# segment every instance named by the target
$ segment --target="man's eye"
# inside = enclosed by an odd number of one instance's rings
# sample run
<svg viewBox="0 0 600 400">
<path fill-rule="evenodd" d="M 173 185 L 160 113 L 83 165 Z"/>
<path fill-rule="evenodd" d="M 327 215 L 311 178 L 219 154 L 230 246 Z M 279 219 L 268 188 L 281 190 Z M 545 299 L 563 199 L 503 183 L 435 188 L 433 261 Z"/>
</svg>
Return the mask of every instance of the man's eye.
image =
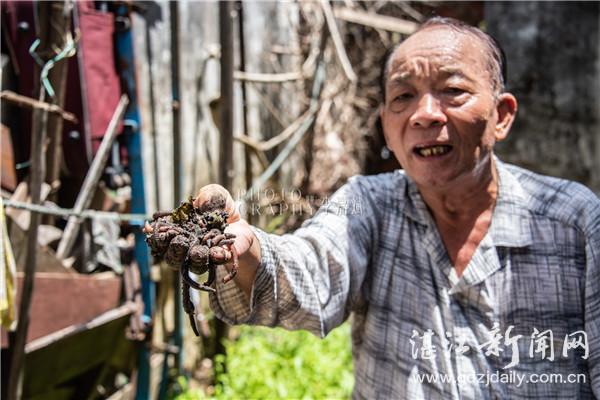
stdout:
<svg viewBox="0 0 600 400">
<path fill-rule="evenodd" d="M 393 101 L 405 101 L 410 99 L 413 97 L 411 93 L 401 93 L 395 97 Z"/>
<path fill-rule="evenodd" d="M 460 88 L 456 87 L 449 87 L 445 89 L 444 88 L 444 92 L 451 95 L 460 95 L 466 92 L 466 91 Z"/>
</svg>

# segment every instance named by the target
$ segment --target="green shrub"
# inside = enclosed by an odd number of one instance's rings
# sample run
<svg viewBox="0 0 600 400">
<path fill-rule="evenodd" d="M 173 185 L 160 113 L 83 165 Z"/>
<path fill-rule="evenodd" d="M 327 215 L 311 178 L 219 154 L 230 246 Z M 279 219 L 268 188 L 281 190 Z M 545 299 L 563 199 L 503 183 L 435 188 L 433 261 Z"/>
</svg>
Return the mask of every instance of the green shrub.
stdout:
<svg viewBox="0 0 600 400">
<path fill-rule="evenodd" d="M 325 339 L 321 340 L 306 331 L 289 332 L 279 328 L 275 329 L 248 327 L 244 327 L 238 340 L 226 343 L 227 356 L 218 360 L 216 367 L 217 379 L 216 398 L 241 398 L 264 399 L 282 398 L 305 399 L 338 399 L 350 397 L 354 381 L 352 373 L 352 359 L 350 345 L 350 325 L 346 323 L 329 334 Z"/>
<path fill-rule="evenodd" d="M 242 326 L 239 338 L 234 341 L 225 341 L 226 356 L 221 356 L 216 363 L 216 378 L 215 399 L 346 399 L 350 397 L 354 382 L 352 371 L 352 360 L 350 344 L 350 325 L 346 322 L 322 340 L 305 331 L 290 332 L 279 328 L 273 329 Z M 187 391 L 176 399 L 181 400 L 189 400 L 206 398 L 203 394 Z"/>
</svg>

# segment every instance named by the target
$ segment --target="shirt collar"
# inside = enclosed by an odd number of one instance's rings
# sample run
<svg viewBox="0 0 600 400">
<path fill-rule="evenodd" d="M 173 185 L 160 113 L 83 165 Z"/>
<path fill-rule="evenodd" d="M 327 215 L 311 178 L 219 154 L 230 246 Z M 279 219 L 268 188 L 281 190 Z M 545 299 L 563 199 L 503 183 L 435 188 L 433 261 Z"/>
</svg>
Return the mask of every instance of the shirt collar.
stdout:
<svg viewBox="0 0 600 400">
<path fill-rule="evenodd" d="M 495 158 L 499 180 L 499 193 L 493 214 L 492 221 L 489 231 L 495 246 L 516 247 L 523 247 L 532 244 L 531 226 L 530 226 L 529 195 L 522 186 L 518 180 L 508 169 L 504 163 Z"/>
<path fill-rule="evenodd" d="M 498 196 L 494 210 L 491 224 L 488 233 L 496 246 L 515 247 L 522 247 L 532 244 L 530 223 L 530 215 L 528 207 L 529 196 L 517 179 L 499 159 L 495 156 L 495 164 L 497 169 L 499 180 Z M 418 223 L 429 227 L 434 226 L 434 221 L 428 208 L 423 200 L 413 179 L 403 172 L 406 178 L 405 197 L 403 212 L 409 218 Z"/>
<path fill-rule="evenodd" d="M 412 178 L 403 171 L 400 172 L 405 176 L 405 199 L 403 211 L 406 216 L 419 224 L 429 226 L 433 221 L 427 206 L 423 200 L 416 184 Z"/>
</svg>

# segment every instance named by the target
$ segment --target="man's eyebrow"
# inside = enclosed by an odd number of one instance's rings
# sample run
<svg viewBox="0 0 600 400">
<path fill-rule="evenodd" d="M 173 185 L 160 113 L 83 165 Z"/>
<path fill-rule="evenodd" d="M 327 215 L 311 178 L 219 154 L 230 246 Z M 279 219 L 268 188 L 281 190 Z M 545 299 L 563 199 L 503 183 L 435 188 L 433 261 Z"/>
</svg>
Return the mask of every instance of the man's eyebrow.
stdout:
<svg viewBox="0 0 600 400">
<path fill-rule="evenodd" d="M 455 77 L 461 78 L 473 82 L 474 79 L 465 74 L 462 69 L 450 66 L 443 66 L 439 68 L 439 72 L 445 76 L 442 78 Z M 415 75 L 410 71 L 396 72 L 389 80 L 390 87 L 397 86 L 405 84 Z"/>
<path fill-rule="evenodd" d="M 461 78 L 471 81 L 473 81 L 473 79 L 466 75 L 461 69 L 453 67 L 447 66 L 443 66 L 439 68 L 440 72 L 451 77 L 455 76 Z"/>
<path fill-rule="evenodd" d="M 397 86 L 401 85 L 406 84 L 409 79 L 411 78 L 412 74 L 409 72 L 404 72 L 400 73 L 397 73 L 389 79 L 389 82 L 390 86 Z"/>
</svg>

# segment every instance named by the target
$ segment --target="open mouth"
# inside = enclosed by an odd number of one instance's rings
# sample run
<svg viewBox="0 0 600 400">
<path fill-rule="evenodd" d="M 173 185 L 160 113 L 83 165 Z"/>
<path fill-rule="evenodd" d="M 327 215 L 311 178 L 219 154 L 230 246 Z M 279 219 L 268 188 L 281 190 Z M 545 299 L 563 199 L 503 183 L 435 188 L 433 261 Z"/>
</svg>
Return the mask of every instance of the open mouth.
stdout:
<svg viewBox="0 0 600 400">
<path fill-rule="evenodd" d="M 448 153 L 452 150 L 452 145 L 432 145 L 430 146 L 419 146 L 414 149 L 414 152 L 418 155 L 425 158 L 430 157 L 442 156 Z"/>
</svg>

